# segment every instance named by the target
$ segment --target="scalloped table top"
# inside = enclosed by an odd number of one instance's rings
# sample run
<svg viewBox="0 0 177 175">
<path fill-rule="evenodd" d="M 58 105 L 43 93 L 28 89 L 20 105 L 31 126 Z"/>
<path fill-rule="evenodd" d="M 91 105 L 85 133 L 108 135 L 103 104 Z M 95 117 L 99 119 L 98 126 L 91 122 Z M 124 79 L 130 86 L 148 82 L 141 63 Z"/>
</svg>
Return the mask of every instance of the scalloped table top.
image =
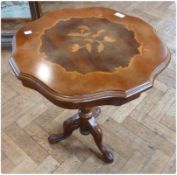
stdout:
<svg viewBox="0 0 177 175">
<path fill-rule="evenodd" d="M 9 61 L 17 77 L 21 80 L 28 83 L 30 87 L 34 88 L 46 95 L 50 99 L 54 99 L 60 101 L 69 101 L 75 103 L 85 101 L 92 101 L 104 98 L 116 97 L 117 98 L 127 98 L 140 93 L 152 86 L 155 76 L 163 70 L 170 61 L 170 52 L 157 35 L 154 29 L 140 18 L 129 16 L 111 9 L 96 7 L 91 8 L 69 9 L 64 9 L 52 12 L 46 14 L 36 21 L 30 22 L 17 31 L 14 43 L 14 47 L 12 55 Z"/>
</svg>

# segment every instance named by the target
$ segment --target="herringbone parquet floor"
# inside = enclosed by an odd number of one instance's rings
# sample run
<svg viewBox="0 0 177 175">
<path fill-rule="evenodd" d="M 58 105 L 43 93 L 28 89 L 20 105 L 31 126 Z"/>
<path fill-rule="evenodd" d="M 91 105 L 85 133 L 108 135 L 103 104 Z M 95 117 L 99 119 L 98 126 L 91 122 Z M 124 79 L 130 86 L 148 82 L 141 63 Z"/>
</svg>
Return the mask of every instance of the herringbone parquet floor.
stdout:
<svg viewBox="0 0 177 175">
<path fill-rule="evenodd" d="M 154 88 L 144 93 L 136 100 L 119 107 L 111 106 L 106 106 L 102 107 L 102 113 L 98 120 L 103 130 L 104 136 L 104 141 L 114 154 L 115 160 L 112 164 L 106 164 L 99 159 L 99 152 L 91 136 L 84 136 L 80 135 L 79 131 L 75 131 L 71 137 L 57 145 L 50 145 L 47 140 L 48 135 L 62 129 L 62 122 L 68 117 L 75 113 L 77 110 L 66 110 L 53 105 L 37 92 L 22 86 L 20 82 L 12 74 L 8 65 L 7 60 L 10 56 L 10 51 L 2 50 L 2 172 L 5 173 L 175 173 L 175 130 L 175 35 L 175 2 L 109 2 L 83 3 L 59 2 L 53 3 L 51 2 L 47 4 L 43 3 L 44 10 L 57 8 L 61 8 L 75 6 L 79 7 L 89 5 L 104 6 L 116 9 L 131 15 L 139 16 L 154 26 L 163 41 L 167 44 L 171 51 L 172 59 L 169 65 L 157 78 L 154 84 Z"/>
</svg>

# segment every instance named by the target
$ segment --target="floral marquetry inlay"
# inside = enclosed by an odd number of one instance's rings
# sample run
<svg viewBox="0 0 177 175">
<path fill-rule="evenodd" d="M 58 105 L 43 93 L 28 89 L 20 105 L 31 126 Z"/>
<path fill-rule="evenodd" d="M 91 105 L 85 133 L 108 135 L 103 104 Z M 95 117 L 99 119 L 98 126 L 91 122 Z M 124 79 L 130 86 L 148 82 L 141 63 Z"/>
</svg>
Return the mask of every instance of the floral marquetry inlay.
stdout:
<svg viewBox="0 0 177 175">
<path fill-rule="evenodd" d="M 41 51 L 44 52 L 48 61 L 58 64 L 63 67 L 67 71 L 76 71 L 81 73 L 85 73 L 97 71 L 111 72 L 115 70 L 119 66 L 123 67 L 128 66 L 129 61 L 134 55 L 139 54 L 138 48 L 139 44 L 136 40 L 133 32 L 127 29 L 124 25 L 112 22 L 106 19 L 93 17 L 91 18 L 73 18 L 63 21 L 58 22 L 55 26 L 45 31 L 41 38 L 42 42 Z"/>
<path fill-rule="evenodd" d="M 139 18 L 124 14 L 111 9 L 100 7 L 90 7 L 86 8 L 71 8 L 58 10 L 44 14 L 40 19 L 30 22 L 18 30 L 14 38 L 13 47 L 13 52 L 9 62 L 15 74 L 22 82 L 26 86 L 35 89 L 45 96 L 55 104 L 67 108 L 80 108 L 78 109 L 90 108 L 96 105 L 105 105 L 109 104 L 119 105 L 135 98 L 142 92 L 152 87 L 155 78 L 168 64 L 170 60 L 170 53 L 168 49 L 158 36 L 153 27 L 146 22 Z"/>
<path fill-rule="evenodd" d="M 82 45 L 80 45 L 77 43 L 73 44 L 71 49 L 72 52 L 76 52 L 82 48 L 84 48 L 89 52 L 93 51 L 92 50 L 92 46 L 93 47 L 92 43 L 97 43 L 97 52 L 99 53 L 103 51 L 105 46 L 104 45 L 105 42 L 113 43 L 116 40 L 108 36 L 104 36 L 99 39 L 100 35 L 105 33 L 105 29 L 101 29 L 95 33 L 92 32 L 88 26 L 84 25 L 80 25 L 79 27 L 78 25 L 79 32 L 71 33 L 68 34 L 68 36 L 75 37 L 79 37 L 84 41 L 86 42 Z"/>
</svg>

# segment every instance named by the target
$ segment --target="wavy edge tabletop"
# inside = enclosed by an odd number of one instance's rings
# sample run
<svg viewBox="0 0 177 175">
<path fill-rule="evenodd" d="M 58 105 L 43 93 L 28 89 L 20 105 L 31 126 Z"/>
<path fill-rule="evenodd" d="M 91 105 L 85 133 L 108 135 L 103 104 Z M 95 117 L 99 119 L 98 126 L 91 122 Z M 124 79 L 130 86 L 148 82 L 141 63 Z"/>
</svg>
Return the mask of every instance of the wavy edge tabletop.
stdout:
<svg viewBox="0 0 177 175">
<path fill-rule="evenodd" d="M 130 16 L 111 9 L 100 7 L 88 7 L 90 8 L 67 9 L 58 10 L 53 12 L 49 12 L 39 19 L 29 23 L 17 31 L 13 44 L 13 50 L 12 57 L 8 60 L 16 76 L 21 80 L 23 84 L 37 90 L 54 103 L 61 106 L 69 108 L 77 108 L 81 105 L 92 105 L 116 104 L 116 100 L 120 99 L 125 100 L 130 99 L 153 86 L 153 82 L 155 78 L 168 64 L 171 58 L 169 50 L 162 42 L 151 25 L 139 18 Z M 131 59 L 127 67 L 118 66 L 114 72 L 102 72 L 100 71 L 83 74 L 75 71 L 71 72 L 66 71 L 63 67 L 57 64 L 50 62 L 45 59 L 46 55 L 40 52 L 41 42 L 41 37 L 46 30 L 56 25 L 59 21 L 68 20 L 72 18 L 91 18 L 89 17 L 104 18 L 114 23 L 118 23 L 124 25 L 128 30 L 133 31 L 135 38 L 140 45 L 139 49 L 139 54 L 134 55 Z M 40 68 L 46 70 L 46 76 L 40 72 Z M 24 34 L 25 31 L 32 31 L 29 36 Z"/>
</svg>

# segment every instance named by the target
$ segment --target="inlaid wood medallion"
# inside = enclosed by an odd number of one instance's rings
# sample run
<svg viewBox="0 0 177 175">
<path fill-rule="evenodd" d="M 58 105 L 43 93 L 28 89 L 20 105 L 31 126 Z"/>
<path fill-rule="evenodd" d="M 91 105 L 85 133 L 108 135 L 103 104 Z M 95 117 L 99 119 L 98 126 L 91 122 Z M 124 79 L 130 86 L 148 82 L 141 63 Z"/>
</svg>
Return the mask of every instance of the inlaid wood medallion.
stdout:
<svg viewBox="0 0 177 175">
<path fill-rule="evenodd" d="M 41 38 L 42 42 L 40 51 L 45 53 L 47 60 L 60 65 L 68 71 L 76 71 L 85 74 L 85 73 L 97 71 L 110 72 L 114 71 L 114 69 L 120 66 L 124 67 L 128 66 L 129 61 L 134 55 L 139 54 L 138 48 L 139 44 L 136 40 L 133 32 L 129 30 L 122 25 L 117 23 L 113 23 L 105 19 L 93 17 L 91 18 L 72 18 L 68 20 L 61 21 L 51 28 L 45 31 Z"/>
</svg>

